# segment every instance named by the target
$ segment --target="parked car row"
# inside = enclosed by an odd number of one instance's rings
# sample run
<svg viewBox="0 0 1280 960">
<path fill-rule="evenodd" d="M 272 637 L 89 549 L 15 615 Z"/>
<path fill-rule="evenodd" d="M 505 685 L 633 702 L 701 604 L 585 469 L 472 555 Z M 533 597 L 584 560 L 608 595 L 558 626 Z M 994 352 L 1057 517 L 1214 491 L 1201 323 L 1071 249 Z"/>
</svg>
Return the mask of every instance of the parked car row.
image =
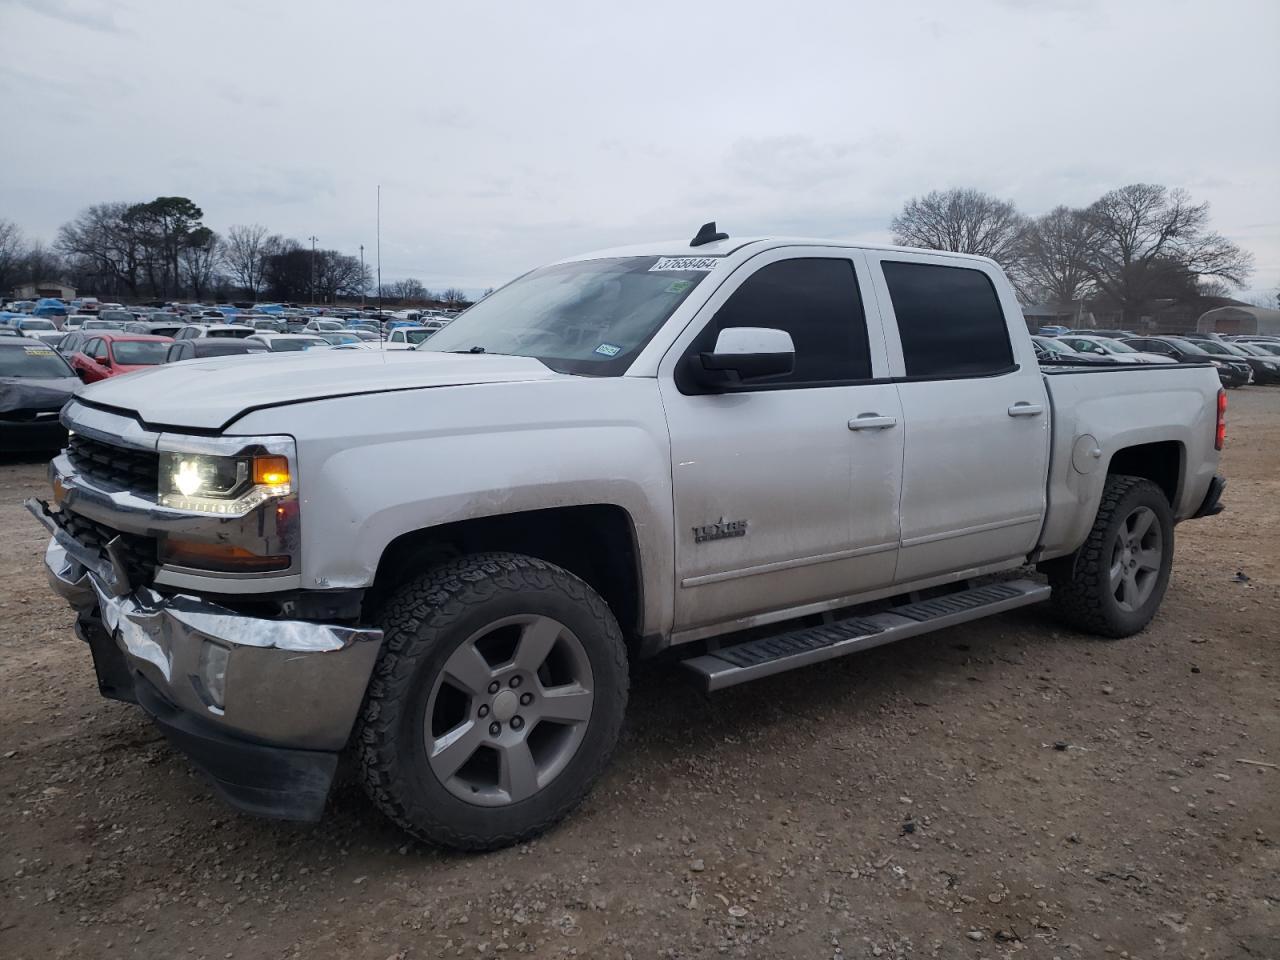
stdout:
<svg viewBox="0 0 1280 960">
<path fill-rule="evenodd" d="M 1280 383 L 1280 338 L 1257 335 L 1227 338 L 1213 333 L 1190 333 L 1180 336 L 1155 335 L 1145 336 L 1122 330 L 1070 330 L 1050 334 L 1044 331 L 1057 328 L 1042 328 L 1041 333 L 1033 337 L 1041 364 L 1079 363 L 1085 357 L 1122 363 L 1210 363 L 1217 369 L 1221 383 L 1231 389 L 1251 383 L 1262 385 Z"/>
</svg>

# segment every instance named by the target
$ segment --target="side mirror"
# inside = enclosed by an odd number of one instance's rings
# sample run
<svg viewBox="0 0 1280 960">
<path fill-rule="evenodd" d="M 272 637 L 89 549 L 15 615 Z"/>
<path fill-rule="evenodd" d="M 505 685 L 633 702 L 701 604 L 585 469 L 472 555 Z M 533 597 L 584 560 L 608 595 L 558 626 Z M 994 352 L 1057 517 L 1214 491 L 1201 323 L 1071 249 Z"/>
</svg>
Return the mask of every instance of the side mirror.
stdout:
<svg viewBox="0 0 1280 960">
<path fill-rule="evenodd" d="M 704 386 L 715 388 L 731 388 L 736 385 L 788 376 L 794 371 L 795 349 L 790 334 L 780 329 L 755 327 L 732 327 L 720 331 L 713 352 L 699 354 L 694 366 L 697 378 Z"/>
</svg>

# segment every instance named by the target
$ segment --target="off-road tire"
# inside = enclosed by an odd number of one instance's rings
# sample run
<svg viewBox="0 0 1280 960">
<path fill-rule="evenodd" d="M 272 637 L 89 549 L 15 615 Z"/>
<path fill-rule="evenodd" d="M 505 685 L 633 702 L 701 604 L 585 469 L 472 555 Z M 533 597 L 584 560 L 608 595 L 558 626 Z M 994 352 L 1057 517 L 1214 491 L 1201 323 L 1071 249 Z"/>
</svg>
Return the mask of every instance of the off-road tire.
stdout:
<svg viewBox="0 0 1280 960">
<path fill-rule="evenodd" d="M 529 556 L 495 552 L 450 559 L 397 587 L 374 618 L 386 634 L 356 729 L 355 750 L 363 786 L 379 810 L 413 836 L 439 845 L 470 851 L 492 850 L 532 838 L 559 822 L 581 802 L 607 764 L 620 732 L 628 695 L 627 646 L 610 608 L 588 584 L 562 568 Z M 450 793 L 435 776 L 427 761 L 423 730 L 426 705 L 434 679 L 451 653 L 484 624 L 516 612 L 552 615 L 574 632 L 585 648 L 593 673 L 595 696 L 585 736 L 563 772 L 528 799 L 500 807 L 471 805 Z"/>
<path fill-rule="evenodd" d="M 1127 637 L 1143 630 L 1155 615 L 1166 591 L 1172 564 L 1174 539 L 1172 510 L 1163 491 L 1152 482 L 1143 478 L 1119 474 L 1108 476 L 1094 524 L 1084 544 L 1073 554 L 1045 565 L 1052 589 L 1052 603 L 1056 613 L 1067 624 L 1084 632 L 1112 639 Z M 1154 513 L 1162 535 L 1161 563 L 1154 589 L 1144 603 L 1134 611 L 1122 610 L 1109 586 L 1109 567 L 1113 548 L 1126 519 L 1139 507 L 1146 507 Z"/>
</svg>

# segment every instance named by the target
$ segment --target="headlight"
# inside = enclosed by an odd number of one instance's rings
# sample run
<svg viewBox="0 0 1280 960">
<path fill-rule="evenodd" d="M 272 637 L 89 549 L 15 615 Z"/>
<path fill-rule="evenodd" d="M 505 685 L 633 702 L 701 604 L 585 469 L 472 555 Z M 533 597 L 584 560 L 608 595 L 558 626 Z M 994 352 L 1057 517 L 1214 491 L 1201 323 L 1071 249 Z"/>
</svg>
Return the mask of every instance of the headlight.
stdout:
<svg viewBox="0 0 1280 960">
<path fill-rule="evenodd" d="M 233 516 L 244 515 L 270 499 L 287 496 L 294 492 L 291 458 L 281 451 L 281 443 L 271 443 L 272 450 L 247 438 L 244 442 L 231 438 L 225 438 L 240 451 L 230 455 L 162 449 L 159 454 L 159 502 L 162 506 L 188 511 Z"/>
</svg>

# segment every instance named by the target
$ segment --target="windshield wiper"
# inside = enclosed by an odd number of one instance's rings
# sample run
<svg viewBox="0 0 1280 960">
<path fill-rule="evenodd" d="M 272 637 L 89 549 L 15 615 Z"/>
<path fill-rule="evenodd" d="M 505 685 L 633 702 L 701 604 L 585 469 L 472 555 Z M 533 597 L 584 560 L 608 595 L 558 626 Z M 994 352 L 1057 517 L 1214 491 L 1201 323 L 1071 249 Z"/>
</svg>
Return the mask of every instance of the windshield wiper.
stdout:
<svg viewBox="0 0 1280 960">
<path fill-rule="evenodd" d="M 476 345 L 464 350 L 459 350 L 449 351 L 450 353 L 457 354 L 482 354 L 486 352 L 484 347 Z"/>
</svg>

